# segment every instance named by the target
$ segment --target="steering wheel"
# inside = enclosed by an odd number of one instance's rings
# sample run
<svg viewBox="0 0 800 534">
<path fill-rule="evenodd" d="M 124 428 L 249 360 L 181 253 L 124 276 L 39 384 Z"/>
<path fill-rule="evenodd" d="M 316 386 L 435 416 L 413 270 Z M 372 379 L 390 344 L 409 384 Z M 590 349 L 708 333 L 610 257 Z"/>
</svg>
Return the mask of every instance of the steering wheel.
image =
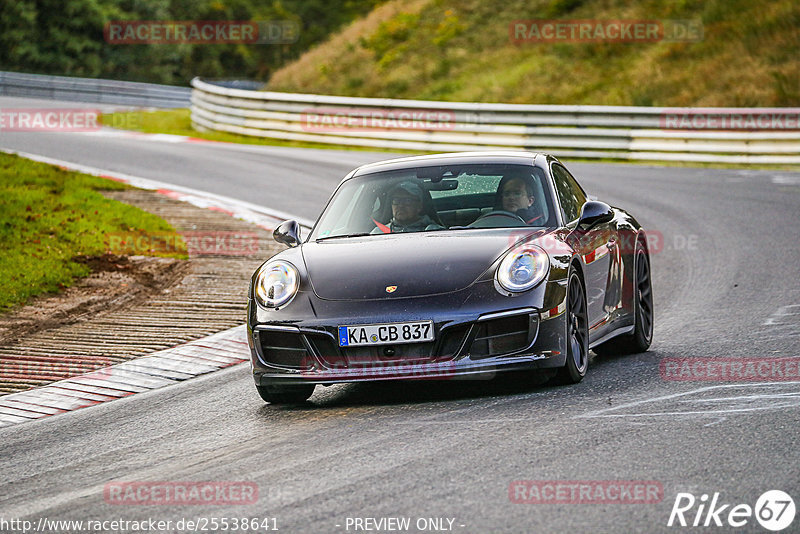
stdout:
<svg viewBox="0 0 800 534">
<path fill-rule="evenodd" d="M 516 214 L 506 210 L 494 210 L 481 216 L 468 226 L 473 227 L 482 227 L 484 226 L 477 223 L 493 217 L 502 217 L 514 219 L 516 223 L 517 222 L 522 223 L 522 225 L 527 225 L 526 221 L 523 218 Z"/>
</svg>

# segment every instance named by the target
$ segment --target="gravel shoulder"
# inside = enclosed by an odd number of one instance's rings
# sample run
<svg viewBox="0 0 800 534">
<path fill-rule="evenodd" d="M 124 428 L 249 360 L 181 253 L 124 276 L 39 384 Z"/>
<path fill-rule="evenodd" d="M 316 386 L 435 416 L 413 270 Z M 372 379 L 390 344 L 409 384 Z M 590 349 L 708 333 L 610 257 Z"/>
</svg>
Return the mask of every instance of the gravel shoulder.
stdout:
<svg viewBox="0 0 800 534">
<path fill-rule="evenodd" d="M 92 267 L 92 274 L 61 294 L 38 298 L 24 307 L 0 317 L 0 395 L 22 391 L 195 340 L 243 323 L 245 318 L 247 284 L 252 273 L 263 261 L 281 249 L 266 230 L 228 215 L 175 200 L 157 192 L 134 189 L 124 191 L 104 192 L 108 197 L 136 206 L 165 219 L 183 235 L 189 249 L 189 260 L 112 253 L 84 260 Z"/>
</svg>

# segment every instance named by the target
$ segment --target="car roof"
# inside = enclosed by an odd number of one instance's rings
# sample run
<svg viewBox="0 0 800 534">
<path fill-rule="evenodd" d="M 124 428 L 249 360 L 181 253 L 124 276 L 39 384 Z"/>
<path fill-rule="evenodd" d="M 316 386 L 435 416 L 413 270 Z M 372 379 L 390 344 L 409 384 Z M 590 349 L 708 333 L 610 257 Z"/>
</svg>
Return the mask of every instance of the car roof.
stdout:
<svg viewBox="0 0 800 534">
<path fill-rule="evenodd" d="M 499 150 L 497 151 L 476 151 L 438 154 L 399 158 L 381 161 L 364 165 L 355 169 L 348 179 L 357 176 L 378 172 L 421 167 L 445 165 L 474 164 L 489 164 L 496 163 L 533 165 L 534 161 L 541 154 L 525 151 Z"/>
</svg>

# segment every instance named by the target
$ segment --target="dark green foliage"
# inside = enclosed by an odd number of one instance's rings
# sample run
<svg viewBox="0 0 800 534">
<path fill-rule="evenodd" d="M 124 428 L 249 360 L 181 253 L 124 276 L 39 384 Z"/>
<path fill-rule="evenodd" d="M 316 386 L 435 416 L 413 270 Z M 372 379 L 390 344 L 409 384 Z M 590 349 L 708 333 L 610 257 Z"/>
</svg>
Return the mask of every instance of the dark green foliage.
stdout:
<svg viewBox="0 0 800 534">
<path fill-rule="evenodd" d="M 267 2 L 251 0 L 15 0 L 0 2 L 0 70 L 102 78 L 184 85 L 194 76 L 266 80 L 272 72 L 354 19 L 369 12 L 381 0 L 274 0 Z M 276 20 L 295 20 L 301 25 L 298 41 L 291 44 L 107 44 L 103 32 L 106 23 L 114 20 L 182 21 L 191 20 L 269 21 Z"/>
</svg>

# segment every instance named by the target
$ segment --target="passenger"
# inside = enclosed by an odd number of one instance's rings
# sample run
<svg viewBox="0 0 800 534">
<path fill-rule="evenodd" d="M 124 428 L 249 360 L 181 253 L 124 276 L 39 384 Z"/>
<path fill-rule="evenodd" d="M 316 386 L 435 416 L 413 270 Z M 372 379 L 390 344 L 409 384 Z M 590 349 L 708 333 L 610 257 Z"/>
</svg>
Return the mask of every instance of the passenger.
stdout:
<svg viewBox="0 0 800 534">
<path fill-rule="evenodd" d="M 419 185 L 411 181 L 404 181 L 392 189 L 387 196 L 391 204 L 392 212 L 392 218 L 387 225 L 373 219 L 377 227 L 370 233 L 389 233 L 412 232 L 439 230 L 445 228 L 431 219 L 428 215 L 423 213 L 423 203 L 424 193 Z"/>
<path fill-rule="evenodd" d="M 534 193 L 534 187 L 530 179 L 522 176 L 514 176 L 510 177 L 504 177 L 499 184 L 498 195 L 500 197 L 499 208 L 496 205 L 496 209 L 501 209 L 516 214 L 528 224 L 532 224 L 543 217 L 542 213 L 534 207 L 535 200 Z"/>
</svg>

